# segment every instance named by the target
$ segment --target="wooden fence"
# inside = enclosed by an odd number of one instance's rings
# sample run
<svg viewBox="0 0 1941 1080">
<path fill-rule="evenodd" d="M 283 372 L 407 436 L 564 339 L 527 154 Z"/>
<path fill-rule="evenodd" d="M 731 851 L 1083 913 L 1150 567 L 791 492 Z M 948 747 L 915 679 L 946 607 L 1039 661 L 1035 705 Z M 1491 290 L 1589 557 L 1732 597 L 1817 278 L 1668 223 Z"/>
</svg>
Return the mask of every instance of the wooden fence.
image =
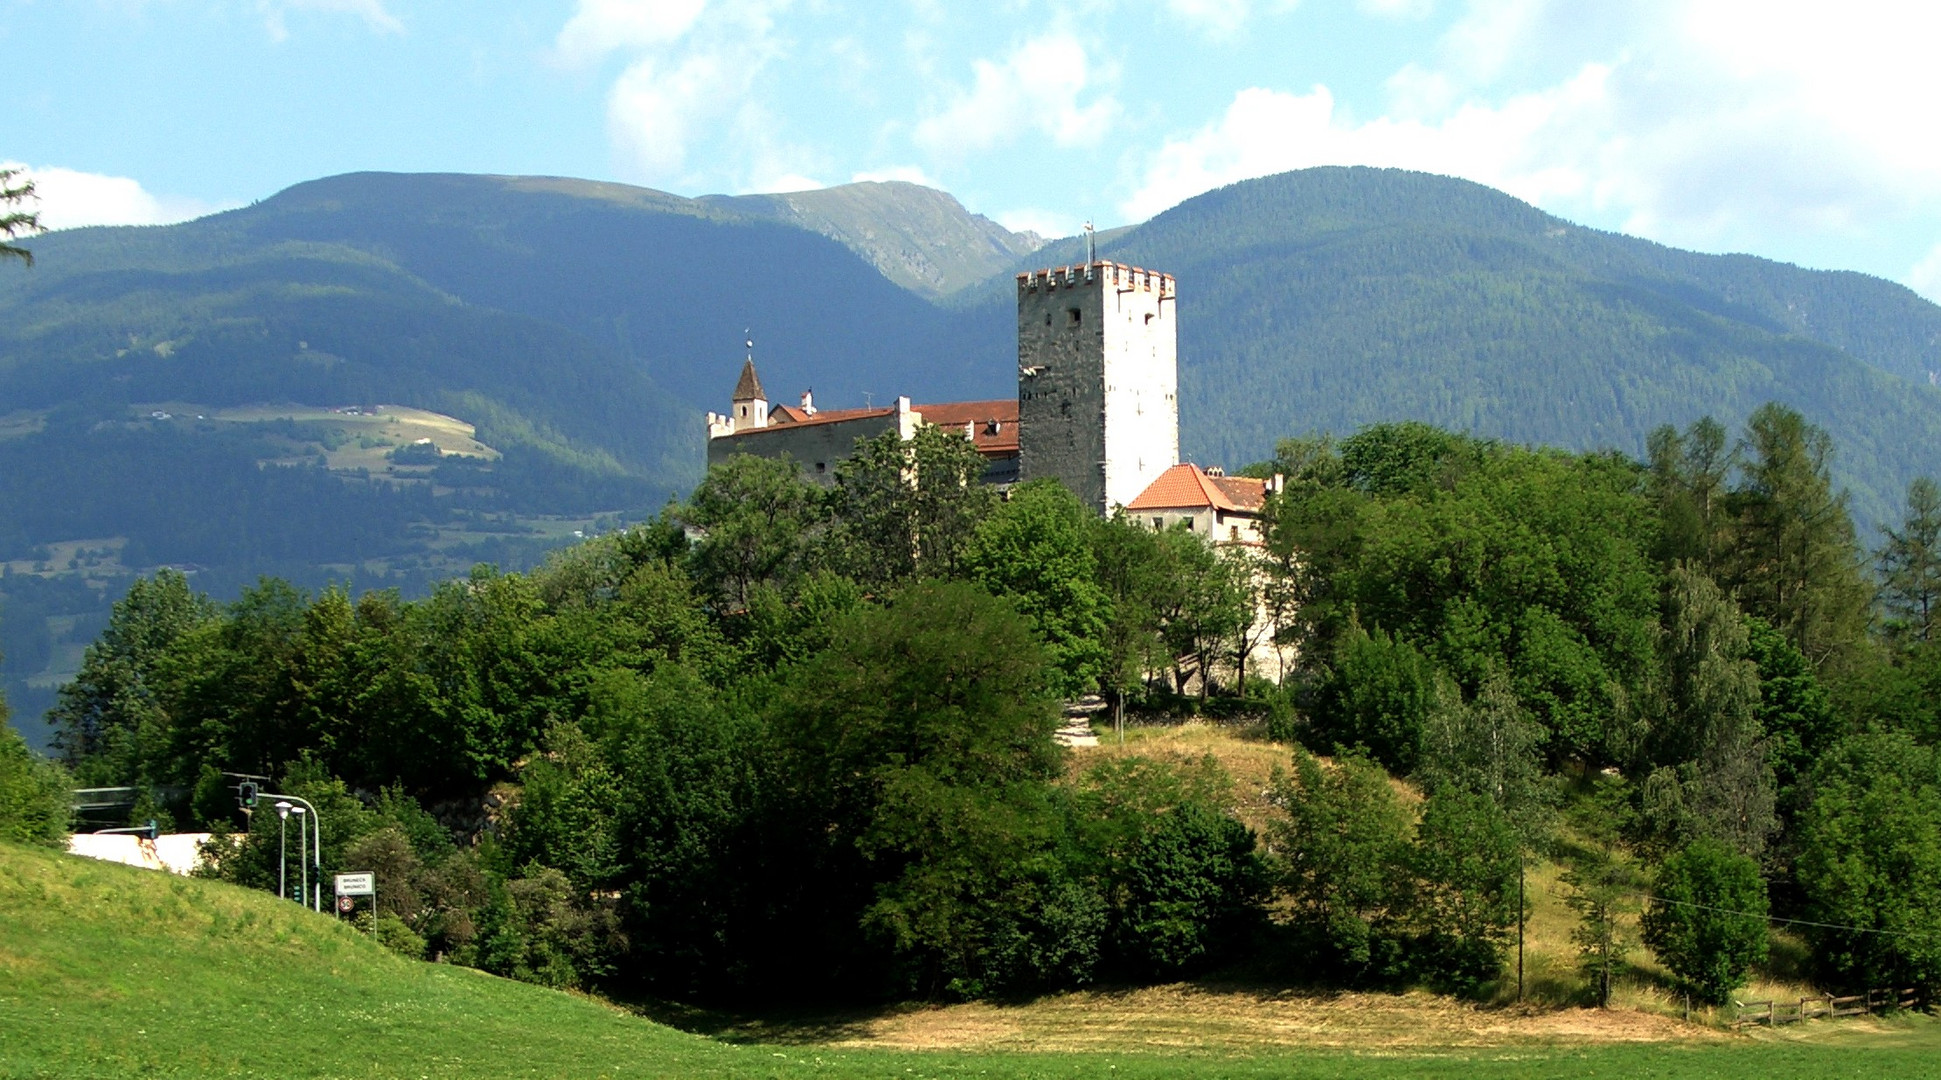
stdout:
<svg viewBox="0 0 1941 1080">
<path fill-rule="evenodd" d="M 1747 1002 L 1735 1001 L 1736 1011 L 1732 1026 L 1735 1030 L 1749 1024 L 1773 1027 L 1789 1023 L 1800 1023 L 1810 1019 L 1855 1016 L 1918 1008 L 1920 1004 L 1919 994 L 1912 988 L 1903 990 L 1875 989 L 1859 995 L 1842 996 L 1826 995 L 1782 1001 L 1774 1000 Z"/>
</svg>

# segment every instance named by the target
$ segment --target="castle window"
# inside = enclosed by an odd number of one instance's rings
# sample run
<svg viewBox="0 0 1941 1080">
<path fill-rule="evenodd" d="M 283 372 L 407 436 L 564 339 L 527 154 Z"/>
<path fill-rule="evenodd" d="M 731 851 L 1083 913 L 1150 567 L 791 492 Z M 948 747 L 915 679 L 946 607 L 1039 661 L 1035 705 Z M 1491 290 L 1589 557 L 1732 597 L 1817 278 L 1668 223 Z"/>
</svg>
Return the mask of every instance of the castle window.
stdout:
<svg viewBox="0 0 1941 1080">
<path fill-rule="evenodd" d="M 1080 309 L 1076 308 L 1067 309 L 1069 325 L 1074 326 L 1080 325 L 1082 318 L 1082 313 Z"/>
<path fill-rule="evenodd" d="M 1161 517 L 1154 517 L 1152 520 L 1154 531 L 1162 531 L 1164 528 L 1164 519 Z"/>
<path fill-rule="evenodd" d="M 1048 311 L 1045 316 L 1045 325 L 1049 327 L 1052 323 L 1052 316 Z"/>
<path fill-rule="evenodd" d="M 825 473 L 827 467 L 825 462 L 817 462 L 815 466 L 817 474 Z"/>
</svg>

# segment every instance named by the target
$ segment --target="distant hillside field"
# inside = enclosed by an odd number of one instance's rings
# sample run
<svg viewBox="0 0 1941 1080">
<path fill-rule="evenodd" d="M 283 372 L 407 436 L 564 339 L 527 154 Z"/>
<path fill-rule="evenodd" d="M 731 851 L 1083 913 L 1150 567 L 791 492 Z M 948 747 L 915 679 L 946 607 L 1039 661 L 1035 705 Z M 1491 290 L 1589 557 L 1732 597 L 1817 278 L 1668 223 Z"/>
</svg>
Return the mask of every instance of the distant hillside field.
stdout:
<svg viewBox="0 0 1941 1080">
<path fill-rule="evenodd" d="M 1813 1039 L 1732 1038 L 1691 1045 L 1582 1045 L 1567 1033 L 1547 1042 L 1358 1053 L 1329 1049 L 1240 1053 L 1195 1051 L 1191 1006 L 1152 1017 L 1088 1052 L 922 1051 L 830 1046 L 861 1028 L 838 1021 L 785 1044 L 731 1043 L 686 1034 L 592 1000 L 461 969 L 401 960 L 346 926 L 260 892 L 0 844 L 0 1076 L 100 1080 L 137 1076 L 252 1077 L 659 1077 L 954 1077 L 1033 1078 L 1074 1076 L 1415 1078 L 1459 1074 L 1483 1080 L 1578 1075 L 1680 1075 L 1753 1080 L 1935 1075 L 1931 1062 L 1941 1043 L 1932 1021 L 1817 1029 Z"/>
</svg>

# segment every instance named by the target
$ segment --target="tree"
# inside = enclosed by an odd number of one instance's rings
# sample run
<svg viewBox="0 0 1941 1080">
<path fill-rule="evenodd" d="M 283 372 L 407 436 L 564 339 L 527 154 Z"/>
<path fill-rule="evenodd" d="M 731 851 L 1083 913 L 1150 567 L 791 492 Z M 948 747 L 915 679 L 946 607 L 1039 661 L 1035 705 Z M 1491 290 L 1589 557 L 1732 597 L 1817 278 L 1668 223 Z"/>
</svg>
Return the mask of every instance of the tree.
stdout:
<svg viewBox="0 0 1941 1080">
<path fill-rule="evenodd" d="M 1941 486 L 1925 475 L 1910 482 L 1906 497 L 1906 510 L 1900 530 L 1886 529 L 1887 538 L 1877 557 L 1884 579 L 1882 598 L 1900 633 L 1924 643 L 1931 641 L 1936 617 L 1941 615 L 1941 536 Z"/>
<path fill-rule="evenodd" d="M 1647 724 L 1635 770 L 1645 776 L 1646 820 L 1660 845 L 1680 846 L 1690 832 L 1723 840 L 1735 851 L 1757 858 L 1774 830 L 1774 782 L 1769 746 L 1759 720 L 1760 694 L 1757 665 L 1748 656 L 1748 624 L 1735 604 L 1706 575 L 1682 565 L 1673 568 L 1668 578 L 1658 676 L 1645 703 Z"/>
<path fill-rule="evenodd" d="M 1816 959 L 1834 981 L 1850 987 L 1917 986 L 1930 990 L 1941 988 L 1941 764 L 1934 749 L 1917 744 L 1903 732 L 1852 735 L 1831 748 L 1816 767 L 1812 780 L 1813 800 L 1799 817 L 1795 877 L 1806 902 L 1806 918 L 1839 927 L 1812 929 Z"/>
<path fill-rule="evenodd" d="M 1517 886 L 1521 869 L 1522 845 L 1512 821 L 1488 795 L 1446 786 L 1431 795 L 1419 821 L 1412 862 L 1417 883 L 1410 916 L 1423 945 L 1412 966 L 1438 986 L 1456 992 L 1472 992 L 1500 973 L 1502 950 L 1519 916 Z"/>
<path fill-rule="evenodd" d="M 1101 643 L 1105 628 L 1105 602 L 1090 541 L 1091 515 L 1071 492 L 1056 480 L 1038 480 L 1012 488 L 1009 499 L 979 525 L 964 561 L 972 576 L 993 594 L 1011 598 L 1019 612 L 1031 620 L 1044 644 L 1044 654 L 1054 674 L 1054 689 L 1063 696 L 1075 696 L 1095 689 L 1105 660 Z"/>
<path fill-rule="evenodd" d="M 1111 517 L 1096 520 L 1091 537 L 1099 588 L 1104 602 L 1103 630 L 1100 642 L 1102 654 L 1100 683 L 1112 706 L 1115 722 L 1122 722 L 1125 699 L 1147 683 L 1149 676 L 1167 666 L 1159 606 L 1164 588 L 1161 542 L 1157 534 L 1131 521 L 1122 509 Z"/>
<path fill-rule="evenodd" d="M 712 468 L 685 505 L 675 509 L 675 518 L 703 534 L 691 555 L 694 578 L 727 611 L 745 610 L 758 587 L 791 584 L 803 570 L 811 532 L 820 520 L 819 494 L 802 476 L 798 465 L 788 458 L 772 459 L 737 453 Z"/>
<path fill-rule="evenodd" d="M 0 207 L 6 211 L 0 214 L 0 236 L 8 240 L 45 231 L 39 222 L 39 212 L 18 210 L 18 206 L 27 200 L 37 198 L 35 181 L 28 179 L 21 179 L 21 170 L 0 168 Z M 0 242 L 0 259 L 17 258 L 30 267 L 33 263 L 33 254 L 27 249 L 10 243 Z"/>
<path fill-rule="evenodd" d="M 1337 646 L 1330 669 L 1317 691 L 1318 706 L 1315 719 L 1323 737 L 1343 747 L 1360 747 L 1398 774 L 1413 771 L 1420 757 L 1424 729 L 1433 713 L 1452 704 L 1460 708 L 1460 696 L 1455 687 L 1422 652 L 1407 641 L 1379 629 L 1369 634 L 1356 624 Z"/>
<path fill-rule="evenodd" d="M 1659 867 L 1652 897 L 1642 917 L 1642 940 L 1698 1000 L 1715 1005 L 1723 1004 L 1731 991 L 1747 983 L 1749 968 L 1767 959 L 1767 890 L 1756 862 L 1715 839 L 1702 838 L 1669 856 Z"/>
<path fill-rule="evenodd" d="M 1729 537 L 1728 515 L 1724 512 L 1729 475 L 1737 460 L 1729 447 L 1726 428 L 1708 415 L 1697 420 L 1682 434 L 1667 424 L 1651 431 L 1647 443 L 1648 493 L 1655 506 L 1660 523 L 1657 556 L 1663 565 L 1685 562 L 1715 574 Z"/>
<path fill-rule="evenodd" d="M 996 490 L 982 482 L 985 461 L 972 443 L 955 431 L 926 424 L 907 442 L 892 431 L 858 443 L 854 455 L 836 465 L 836 482 L 829 501 L 835 529 L 826 542 L 833 564 L 855 580 L 876 585 L 896 583 L 913 576 L 955 577 L 978 525 L 997 504 Z"/>
<path fill-rule="evenodd" d="M 1282 888 L 1294 908 L 1295 920 L 1326 958 L 1351 977 L 1386 979 L 1398 974 L 1403 964 L 1399 932 L 1408 913 L 1410 885 L 1410 821 L 1381 767 L 1363 758 L 1342 755 L 1330 768 L 1301 750 L 1296 752 L 1293 772 L 1275 777 L 1270 798 L 1281 814 L 1270 829 L 1271 849 L 1277 858 Z"/>
<path fill-rule="evenodd" d="M 113 609 L 101 637 L 87 647 L 77 678 L 61 688 L 56 706 L 48 714 L 48 722 L 56 728 L 55 747 L 83 783 L 110 785 L 157 779 L 156 771 L 168 759 L 173 719 L 170 709 L 179 703 L 181 666 L 175 662 L 175 653 L 191 637 L 206 631 L 218 621 L 218 609 L 204 596 L 192 592 L 184 575 L 165 569 L 151 579 L 137 579 Z"/>
<path fill-rule="evenodd" d="M 1014 602 L 967 582 L 916 582 L 898 593 L 886 607 L 862 607 L 841 622 L 828 649 L 794 669 L 768 704 L 785 756 L 790 842 L 814 856 L 799 887 L 819 893 L 831 923 L 813 929 L 833 977 L 868 977 L 857 969 L 875 959 L 895 990 L 963 997 L 1052 980 L 1096 955 L 1102 910 L 1069 880 L 1054 852 L 1059 829 L 1049 782 L 1061 772 L 1064 752 L 1051 739 L 1057 720 L 1045 651 Z"/>
<path fill-rule="evenodd" d="M 1488 681 L 1474 700 L 1465 703 L 1444 697 L 1426 718 L 1415 777 L 1432 795 L 1447 790 L 1471 792 L 1488 798 L 1512 824 L 1523 845 L 1533 844 L 1545 833 L 1555 799 L 1553 789 L 1545 783 L 1541 757 L 1544 731 L 1521 705 L 1507 679 L 1499 674 Z"/>
<path fill-rule="evenodd" d="M 5 703 L 0 699 L 0 841 L 62 848 L 66 848 L 71 818 L 72 786 L 61 767 L 37 757 L 8 722 Z"/>
<path fill-rule="evenodd" d="M 1134 978 L 1174 976 L 1218 961 L 1242 941 L 1242 934 L 1259 914 L 1258 903 L 1268 884 L 1253 832 L 1225 809 L 1231 795 L 1232 780 L 1211 756 L 1178 765 L 1136 757 L 1103 760 L 1081 774 L 1073 812 L 1089 874 L 1100 879 L 1108 913 L 1109 963 Z"/>
<path fill-rule="evenodd" d="M 1844 492 L 1835 493 L 1828 469 L 1833 450 L 1829 435 L 1788 407 L 1768 402 L 1749 417 L 1742 446 L 1742 483 L 1732 494 L 1738 508 L 1738 524 L 1732 559 L 1739 599 L 1751 613 L 1764 618 L 1792 641 L 1818 672 L 1845 670 L 1863 640 L 1871 597 Z"/>
<path fill-rule="evenodd" d="M 1574 865 L 1562 875 L 1562 881 L 1572 889 L 1565 902 L 1579 915 L 1579 922 L 1572 932 L 1572 941 L 1578 948 L 1581 967 L 1590 978 L 1593 997 L 1601 1008 L 1609 1005 L 1616 978 L 1620 975 L 1631 946 L 1622 919 L 1631 907 L 1636 881 L 1631 865 L 1619 852 L 1598 845 L 1582 851 Z"/>
</svg>

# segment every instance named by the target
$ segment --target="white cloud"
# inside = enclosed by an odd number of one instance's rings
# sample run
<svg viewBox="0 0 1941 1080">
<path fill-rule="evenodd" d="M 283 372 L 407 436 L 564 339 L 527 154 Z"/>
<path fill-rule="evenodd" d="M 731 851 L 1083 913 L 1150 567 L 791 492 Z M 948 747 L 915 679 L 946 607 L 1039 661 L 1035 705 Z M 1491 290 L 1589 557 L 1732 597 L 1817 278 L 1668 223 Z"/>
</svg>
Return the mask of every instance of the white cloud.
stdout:
<svg viewBox="0 0 1941 1080">
<path fill-rule="evenodd" d="M 1138 166 L 1138 187 L 1121 207 L 1129 216 L 1147 215 L 1215 185 L 1284 170 L 1329 163 L 1397 166 L 1460 176 L 1503 189 L 1550 210 L 1687 247 L 1772 251 L 1775 238 L 1879 236 L 1893 221 L 1930 212 L 1941 199 L 1941 140 L 1930 138 L 1941 104 L 1941 68 L 1925 54 L 1941 34 L 1941 9 L 1858 0 L 1835 11 L 1801 0 L 1754 4 L 1744 0 L 1652 0 L 1606 7 L 1553 0 L 1473 0 L 1430 58 L 1403 67 L 1390 78 L 1387 114 L 1363 121 L 1344 115 L 1326 86 L 1301 94 L 1261 86 L 1238 92 L 1218 118 L 1170 139 Z"/>
<path fill-rule="evenodd" d="M 1302 96 L 1256 87 L 1239 92 L 1220 119 L 1186 138 L 1168 141 L 1144 172 L 1145 182 L 1120 208 L 1130 218 L 1145 218 L 1200 192 L 1242 179 L 1320 165 L 1365 165 L 1409 168 L 1470 178 L 1540 203 L 1553 197 L 1579 195 L 1591 186 L 1593 173 L 1577 154 L 1553 161 L 1531 151 L 1573 142 L 1572 126 L 1602 107 L 1608 70 L 1592 65 L 1559 87 L 1510 99 L 1499 107 L 1464 107 L 1436 122 L 1382 118 L 1358 124 L 1339 119 L 1331 91 L 1320 85 Z"/>
<path fill-rule="evenodd" d="M 1079 234 L 1083 222 L 1075 222 L 1067 215 L 1052 211 L 1034 208 L 1025 208 L 997 214 L 992 217 L 1006 229 L 1016 233 L 1033 232 L 1046 239 L 1060 238 Z"/>
<path fill-rule="evenodd" d="M 39 215 L 40 224 L 50 230 L 99 225 L 154 225 L 176 223 L 227 208 L 194 200 L 153 194 L 132 178 L 105 175 L 62 168 L 32 168 L 16 162 L 4 162 L 0 168 L 21 170 L 36 186 L 37 203 L 29 202 L 24 208 Z"/>
<path fill-rule="evenodd" d="M 942 190 L 943 185 L 919 167 L 912 165 L 902 165 L 873 170 L 860 171 L 853 174 L 850 182 L 905 182 L 935 189 Z"/>
<path fill-rule="evenodd" d="M 787 173 L 758 182 L 750 188 L 750 193 L 782 194 L 818 190 L 830 186 L 821 181 L 804 175 Z"/>
<path fill-rule="evenodd" d="M 1071 34 L 1057 33 L 1026 41 L 1000 62 L 979 59 L 973 63 L 973 87 L 958 94 L 948 107 L 919 121 L 912 135 L 917 145 L 943 156 L 987 149 L 1037 130 L 1062 147 L 1094 145 L 1111 130 L 1122 108 L 1109 93 L 1095 92 L 1089 104 L 1079 103 L 1088 90 L 1113 81 L 1113 72 L 1095 70 L 1082 43 Z"/>
<path fill-rule="evenodd" d="M 287 14 L 292 11 L 303 10 L 353 15 L 360 18 L 376 33 L 403 34 L 405 27 L 385 6 L 383 0 L 257 0 L 257 6 L 262 13 L 272 40 L 281 41 L 288 39 Z"/>
<path fill-rule="evenodd" d="M 636 50 L 665 45 L 678 40 L 692 29 L 707 6 L 707 0 L 579 0 L 577 8 L 556 39 L 555 49 L 568 62 L 582 63 L 602 57 L 615 50 Z"/>
<path fill-rule="evenodd" d="M 724 159 L 742 170 L 738 190 L 777 191 L 776 184 L 806 183 L 799 155 L 778 145 L 772 120 L 751 95 L 763 70 L 784 53 L 784 44 L 775 30 L 775 14 L 791 0 L 583 0 L 556 39 L 555 50 L 568 63 L 584 63 L 617 51 L 631 57 L 607 94 L 608 133 L 628 177 L 673 187 L 698 182 L 689 160 L 696 145 L 715 141 L 726 144 L 709 173 L 718 177 Z"/>
<path fill-rule="evenodd" d="M 1426 17 L 1433 12 L 1436 0 L 1356 0 L 1356 7 L 1369 14 L 1390 18 L 1406 18 L 1417 19 Z"/>
<path fill-rule="evenodd" d="M 1941 243 L 1937 243 L 1924 258 L 1914 265 L 1907 273 L 1905 283 L 1916 292 L 1937 303 L 1941 303 Z"/>
<path fill-rule="evenodd" d="M 1197 25 L 1214 37 L 1227 37 L 1241 29 L 1254 16 L 1256 8 L 1265 8 L 1272 11 L 1286 11 L 1295 7 L 1299 0 L 1166 0 L 1166 7 L 1177 16 Z M 1374 0 L 1378 3 L 1393 3 L 1397 0 Z M 1418 0 L 1398 0 L 1402 3 L 1414 3 Z"/>
</svg>

